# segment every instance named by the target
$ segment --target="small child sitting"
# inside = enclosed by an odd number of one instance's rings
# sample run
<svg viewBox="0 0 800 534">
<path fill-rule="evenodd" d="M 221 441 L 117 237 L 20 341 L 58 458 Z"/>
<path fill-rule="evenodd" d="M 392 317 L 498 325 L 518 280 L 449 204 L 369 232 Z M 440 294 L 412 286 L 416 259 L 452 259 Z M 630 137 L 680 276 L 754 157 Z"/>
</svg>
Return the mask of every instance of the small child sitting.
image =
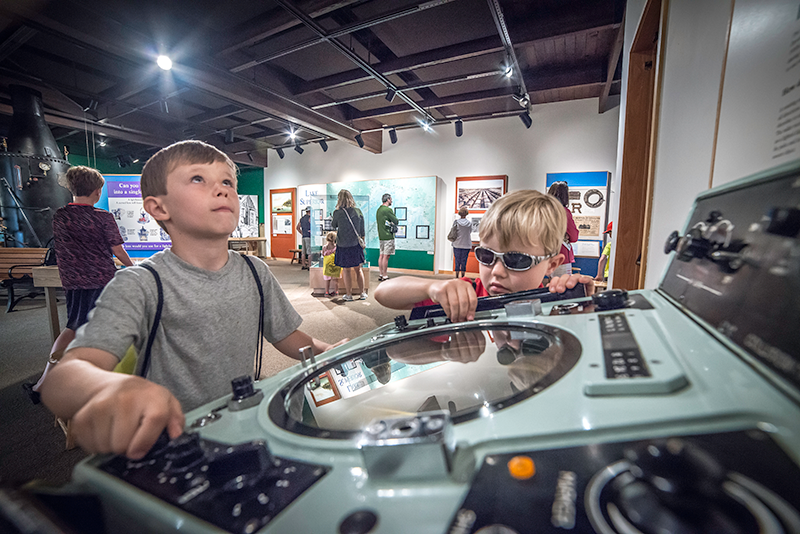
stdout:
<svg viewBox="0 0 800 534">
<path fill-rule="evenodd" d="M 567 225 L 565 210 L 555 197 L 530 190 L 518 190 L 505 195 L 493 203 L 481 221 L 479 230 L 480 246 L 475 248 L 475 255 L 480 265 L 480 278 L 473 283 L 469 278 L 442 280 L 407 277 L 398 277 L 382 283 L 376 290 L 375 299 L 383 305 L 395 309 L 410 309 L 415 306 L 439 303 L 448 317 L 454 322 L 474 319 L 478 297 L 506 294 L 542 287 L 542 280 L 563 262 L 564 256 L 559 253 Z M 566 274 L 552 279 L 547 287 L 551 293 L 562 293 L 580 283 L 585 284 L 587 295 L 594 292 L 592 277 Z"/>
<path fill-rule="evenodd" d="M 323 278 L 325 281 L 325 297 L 334 297 L 338 295 L 338 280 L 341 274 L 341 267 L 336 266 L 334 262 L 336 247 L 336 232 L 331 231 L 326 234 L 326 244 L 322 247 L 323 261 Z M 333 285 L 333 290 L 331 291 L 331 285 Z"/>
</svg>

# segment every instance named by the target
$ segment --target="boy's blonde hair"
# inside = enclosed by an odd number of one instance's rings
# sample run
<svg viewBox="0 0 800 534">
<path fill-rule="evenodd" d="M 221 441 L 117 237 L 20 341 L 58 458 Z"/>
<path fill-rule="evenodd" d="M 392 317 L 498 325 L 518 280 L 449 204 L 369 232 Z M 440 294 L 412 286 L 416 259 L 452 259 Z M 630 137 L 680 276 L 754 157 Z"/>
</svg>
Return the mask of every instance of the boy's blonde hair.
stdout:
<svg viewBox="0 0 800 534">
<path fill-rule="evenodd" d="M 330 243 L 336 243 L 337 233 L 333 231 L 326 233 L 326 241 Z"/>
<path fill-rule="evenodd" d="M 555 197 L 532 190 L 519 190 L 506 194 L 493 203 L 480 222 L 479 233 L 481 241 L 494 237 L 498 239 L 502 248 L 508 247 L 511 241 L 520 238 L 524 244 L 532 247 L 540 244 L 546 255 L 558 255 L 566 230 L 567 223 L 565 209 Z"/>
<path fill-rule="evenodd" d="M 458 215 L 463 218 L 465 218 L 469 213 L 469 211 L 467 207 L 466 206 L 462 206 L 458 211 Z"/>
<path fill-rule="evenodd" d="M 101 173 L 95 169 L 84 166 L 74 166 L 69 168 L 65 174 L 59 177 L 58 183 L 69 190 L 74 197 L 82 197 L 91 195 L 95 191 L 103 187 L 105 181 Z"/>
<path fill-rule="evenodd" d="M 160 150 L 149 159 L 142 170 L 141 181 L 141 189 L 142 199 L 151 196 L 161 196 L 167 194 L 167 175 L 180 165 L 203 164 L 211 164 L 217 162 L 222 162 L 229 165 L 235 180 L 238 174 L 238 169 L 231 159 L 223 152 L 211 145 L 198 140 L 188 140 L 178 142 Z"/>
</svg>

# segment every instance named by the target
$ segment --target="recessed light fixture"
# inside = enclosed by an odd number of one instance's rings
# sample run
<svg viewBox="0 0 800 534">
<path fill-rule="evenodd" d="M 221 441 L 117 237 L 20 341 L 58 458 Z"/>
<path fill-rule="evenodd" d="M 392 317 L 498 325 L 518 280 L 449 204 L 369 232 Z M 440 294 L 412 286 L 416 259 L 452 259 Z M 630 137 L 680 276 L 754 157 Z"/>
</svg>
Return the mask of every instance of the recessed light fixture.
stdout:
<svg viewBox="0 0 800 534">
<path fill-rule="evenodd" d="M 163 70 L 167 71 L 172 68 L 172 61 L 168 56 L 164 55 L 159 55 L 156 62 L 159 67 Z"/>
</svg>

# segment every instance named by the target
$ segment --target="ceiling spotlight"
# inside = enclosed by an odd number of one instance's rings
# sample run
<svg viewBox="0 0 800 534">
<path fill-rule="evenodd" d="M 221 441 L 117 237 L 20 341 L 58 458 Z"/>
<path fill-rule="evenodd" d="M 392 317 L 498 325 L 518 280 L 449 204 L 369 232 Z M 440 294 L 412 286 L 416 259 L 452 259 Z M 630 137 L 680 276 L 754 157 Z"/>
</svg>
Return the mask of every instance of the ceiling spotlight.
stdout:
<svg viewBox="0 0 800 534">
<path fill-rule="evenodd" d="M 532 120 L 528 112 L 527 111 L 519 115 L 520 118 L 525 125 L 525 127 L 529 129 L 530 128 L 532 124 Z"/>
<path fill-rule="evenodd" d="M 392 102 L 394 97 L 395 97 L 396 91 L 396 90 L 392 88 L 388 88 L 387 91 L 385 98 L 388 102 Z"/>
<path fill-rule="evenodd" d="M 157 64 L 162 70 L 169 71 L 172 67 L 172 62 L 170 58 L 164 55 L 159 55 L 157 59 Z"/>
<path fill-rule="evenodd" d="M 104 138 L 101 138 L 98 144 L 99 144 L 100 147 L 104 147 L 106 146 L 106 142 Z"/>
<path fill-rule="evenodd" d="M 289 132 L 289 139 L 293 141 L 294 141 L 296 137 L 296 133 L 292 127 Z"/>
<path fill-rule="evenodd" d="M 252 162 L 255 160 L 250 152 L 247 152 L 247 156 L 250 162 Z"/>
<path fill-rule="evenodd" d="M 133 164 L 139 163 L 140 159 L 140 158 L 136 157 L 138 158 L 133 158 L 132 161 Z"/>
<path fill-rule="evenodd" d="M 455 133 L 457 137 L 461 137 L 463 134 L 463 123 L 460 119 L 455 122 Z"/>
<path fill-rule="evenodd" d="M 392 128 L 389 132 L 389 136 L 392 144 L 396 144 L 397 142 L 397 134 L 396 129 Z"/>
<path fill-rule="evenodd" d="M 511 78 L 513 75 L 513 66 L 510 64 L 505 67 L 503 74 L 506 78 Z"/>
<path fill-rule="evenodd" d="M 128 163 L 124 155 L 117 155 L 116 158 L 118 162 L 119 168 L 123 168 L 127 167 Z"/>
<path fill-rule="evenodd" d="M 356 140 L 360 148 L 363 148 L 364 146 L 364 142 L 361 133 L 360 133 L 355 136 L 355 140 Z"/>
<path fill-rule="evenodd" d="M 429 132 L 431 131 L 431 127 L 429 123 L 427 122 L 423 122 L 422 125 L 422 127 L 425 132 Z"/>
<path fill-rule="evenodd" d="M 323 152 L 327 152 L 328 148 L 328 147 L 327 143 L 325 139 L 323 139 L 319 141 L 319 144 L 323 151 Z"/>
<path fill-rule="evenodd" d="M 234 133 L 232 129 L 227 129 L 225 132 L 225 138 L 224 140 L 225 144 L 232 144 L 234 141 Z"/>
<path fill-rule="evenodd" d="M 294 149 L 298 154 L 302 154 L 304 151 L 304 150 L 300 145 L 296 145 L 295 144 Z"/>
<path fill-rule="evenodd" d="M 97 109 L 98 103 L 95 99 L 91 99 L 88 105 L 82 110 L 85 112 L 90 111 L 94 111 Z"/>
<path fill-rule="evenodd" d="M 169 110 L 166 98 L 165 100 L 160 100 L 159 102 L 160 108 L 162 113 L 169 114 Z"/>
<path fill-rule="evenodd" d="M 275 149 L 280 159 L 283 159 L 285 155 L 284 150 L 281 148 L 279 147 Z"/>
</svg>

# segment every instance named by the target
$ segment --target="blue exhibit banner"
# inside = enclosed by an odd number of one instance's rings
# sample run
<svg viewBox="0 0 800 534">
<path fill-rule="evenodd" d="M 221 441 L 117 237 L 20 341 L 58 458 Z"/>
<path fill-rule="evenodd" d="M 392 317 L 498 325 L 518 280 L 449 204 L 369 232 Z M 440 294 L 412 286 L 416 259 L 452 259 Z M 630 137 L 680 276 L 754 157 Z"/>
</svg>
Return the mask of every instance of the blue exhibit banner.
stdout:
<svg viewBox="0 0 800 534">
<path fill-rule="evenodd" d="M 141 175 L 104 175 L 106 182 L 99 201 L 96 206 L 110 212 L 114 217 L 124 241 L 123 247 L 132 258 L 146 258 L 161 250 L 169 247 L 171 243 L 169 236 L 151 217 L 143 208 L 140 186 Z"/>
</svg>

